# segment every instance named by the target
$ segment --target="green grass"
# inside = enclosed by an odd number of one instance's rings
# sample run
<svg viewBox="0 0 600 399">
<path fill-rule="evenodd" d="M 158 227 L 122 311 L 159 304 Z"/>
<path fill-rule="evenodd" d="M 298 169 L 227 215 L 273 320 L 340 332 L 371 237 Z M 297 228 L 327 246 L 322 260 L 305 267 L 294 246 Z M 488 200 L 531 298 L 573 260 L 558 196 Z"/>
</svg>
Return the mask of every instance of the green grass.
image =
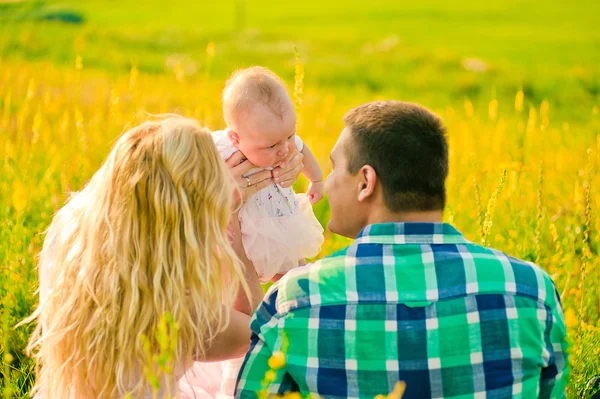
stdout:
<svg viewBox="0 0 600 399">
<path fill-rule="evenodd" d="M 12 328 L 35 307 L 37 282 L 36 260 L 46 227 L 71 190 L 78 190 L 104 160 L 114 139 L 139 111 L 184 113 L 213 128 L 222 128 L 220 93 L 226 78 L 235 68 L 255 64 L 269 66 L 292 84 L 294 71 L 293 44 L 297 45 L 306 69 L 304 101 L 300 112 L 301 134 L 327 173 L 329 166 L 328 155 L 342 127 L 342 117 L 352 106 L 383 97 L 420 102 L 439 113 L 448 127 L 451 153 L 446 218 L 477 243 L 482 240 L 480 221 L 505 169 L 507 177 L 497 202 L 488 239 L 491 245 L 518 257 L 538 262 L 553 275 L 569 319 L 572 377 L 567 397 L 579 398 L 589 377 L 600 373 L 600 291 L 600 217 L 600 68 L 600 5 L 593 1 L 506 1 L 491 3 L 468 1 L 356 1 L 308 0 L 296 3 L 234 0 L 220 2 L 104 0 L 5 3 L 0 0 L 0 360 L 9 352 L 14 362 L 0 361 L 0 398 L 25 397 L 33 380 L 32 363 L 23 353 L 31 328 Z M 347 241 L 326 231 L 325 255 L 343 246 Z M 488 67 L 483 73 L 464 69 L 464 59 L 481 59 Z M 323 223 L 330 217 L 326 200 L 314 208 Z M 520 88 L 524 94 L 524 109 L 515 110 L 515 95 Z M 135 84 L 129 78 L 133 64 L 140 72 Z M 176 81 L 177 62 L 188 76 Z M 491 99 L 498 99 L 498 115 L 489 110 Z M 215 57 L 207 55 L 207 44 L 215 43 Z M 82 57 L 83 69 L 75 69 L 76 56 Z M 543 188 L 538 182 L 543 161 Z"/>
<path fill-rule="evenodd" d="M 567 107 L 574 103 L 590 106 L 598 102 L 600 91 L 600 31 L 600 7 L 596 1 L 578 0 L 565 5 L 562 1 L 504 1 L 493 4 L 465 0 L 450 2 L 435 0 L 412 2 L 385 0 L 368 2 L 353 0 L 342 2 L 309 0 L 295 3 L 239 0 L 222 2 L 162 1 L 152 0 L 144 2 L 87 0 L 49 2 L 39 6 L 44 10 L 66 10 L 80 12 L 87 21 L 81 25 L 55 22 L 41 22 L 35 18 L 14 23 L 9 21 L 12 7 L 4 11 L 5 20 L 0 41 L 0 57 L 52 61 L 71 65 L 77 53 L 83 57 L 86 67 L 95 67 L 116 73 L 128 70 L 134 61 L 143 72 L 165 73 L 165 59 L 172 54 L 185 55 L 198 71 L 203 69 L 207 42 L 215 42 L 217 51 L 211 73 L 218 78 L 224 78 L 236 67 L 257 64 L 267 65 L 289 78 L 292 72 L 291 44 L 297 44 L 310 70 L 306 80 L 307 87 L 327 87 L 337 93 L 351 96 L 356 90 L 424 102 L 432 106 L 441 106 L 466 96 L 475 101 L 495 95 L 500 99 L 510 98 L 521 86 L 532 101 L 550 98 L 555 108 L 571 118 L 576 114 Z M 465 70 L 461 62 L 466 58 L 479 58 L 488 65 L 488 70 L 482 74 Z M 243 10 L 243 23 L 236 21 L 237 10 Z"/>
</svg>

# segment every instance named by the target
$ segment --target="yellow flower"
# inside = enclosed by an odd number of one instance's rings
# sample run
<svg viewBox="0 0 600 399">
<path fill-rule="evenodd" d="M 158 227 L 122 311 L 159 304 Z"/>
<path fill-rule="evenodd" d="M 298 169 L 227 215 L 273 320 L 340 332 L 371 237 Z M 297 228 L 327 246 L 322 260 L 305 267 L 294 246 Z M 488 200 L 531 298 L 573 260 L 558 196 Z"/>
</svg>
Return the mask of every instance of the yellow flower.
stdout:
<svg viewBox="0 0 600 399">
<path fill-rule="evenodd" d="M 543 117 L 547 116 L 549 111 L 549 102 L 545 99 L 544 99 L 541 104 L 540 107 L 540 115 Z"/>
<path fill-rule="evenodd" d="M 268 361 L 268 364 L 271 369 L 276 370 L 283 368 L 285 366 L 286 362 L 285 354 L 280 351 L 277 351 L 272 354 Z"/>
<path fill-rule="evenodd" d="M 523 168 L 523 164 L 521 162 L 517 161 L 513 161 L 511 162 L 505 162 L 500 164 L 498 169 L 501 170 L 514 170 L 519 171 Z"/>
<path fill-rule="evenodd" d="M 465 112 L 467 117 L 469 118 L 473 117 L 474 113 L 474 107 L 471 101 L 467 99 L 465 99 L 464 104 Z"/>
<path fill-rule="evenodd" d="M 524 94 L 522 90 L 519 90 L 516 95 L 515 100 L 515 110 L 520 112 L 521 111 L 523 110 L 524 96 Z"/>
<path fill-rule="evenodd" d="M 498 100 L 496 99 L 494 99 L 490 101 L 488 108 L 488 112 L 490 120 L 495 121 L 497 117 L 498 111 Z"/>
<path fill-rule="evenodd" d="M 213 42 L 209 42 L 207 45 L 206 51 L 208 56 L 211 57 L 213 57 L 215 54 L 215 43 Z"/>
<path fill-rule="evenodd" d="M 406 388 L 406 383 L 403 381 L 399 381 L 396 385 L 394 389 L 388 396 L 389 399 L 398 399 L 402 398 Z"/>
<path fill-rule="evenodd" d="M 136 82 L 139 75 L 139 71 L 136 66 L 135 64 L 131 66 L 130 74 L 129 85 L 130 89 L 134 87 Z"/>
<path fill-rule="evenodd" d="M 79 55 L 76 56 L 75 66 L 77 70 L 81 70 L 83 67 L 82 57 Z"/>
<path fill-rule="evenodd" d="M 4 362 L 7 364 L 11 364 L 13 362 L 14 358 L 10 353 L 5 353 L 4 358 Z"/>
<path fill-rule="evenodd" d="M 269 383 L 273 382 L 276 378 L 276 374 L 275 371 L 271 370 L 270 370 L 266 372 L 265 376 L 265 380 Z"/>
<path fill-rule="evenodd" d="M 565 323 L 567 327 L 572 328 L 576 327 L 578 325 L 578 321 L 574 311 L 570 308 L 569 308 L 564 312 Z"/>
<path fill-rule="evenodd" d="M 20 181 L 14 181 L 12 189 L 12 193 L 11 197 L 13 208 L 18 212 L 22 211 L 25 207 L 27 203 L 28 199 L 28 191 L 26 186 Z"/>
</svg>

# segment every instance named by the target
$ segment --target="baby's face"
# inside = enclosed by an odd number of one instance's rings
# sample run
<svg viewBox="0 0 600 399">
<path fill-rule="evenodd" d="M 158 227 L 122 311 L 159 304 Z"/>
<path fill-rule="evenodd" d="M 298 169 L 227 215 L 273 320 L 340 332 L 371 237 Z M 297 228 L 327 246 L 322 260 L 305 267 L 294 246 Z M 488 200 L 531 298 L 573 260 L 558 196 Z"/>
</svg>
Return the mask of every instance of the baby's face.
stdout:
<svg viewBox="0 0 600 399">
<path fill-rule="evenodd" d="M 284 113 L 281 119 L 264 107 L 256 107 L 247 115 L 240 119 L 238 123 L 233 127 L 239 138 L 237 147 L 246 157 L 249 161 L 258 167 L 263 168 L 274 168 L 280 165 L 286 158 L 290 152 L 295 150 L 295 129 L 296 119 L 294 110 L 290 106 Z"/>
</svg>

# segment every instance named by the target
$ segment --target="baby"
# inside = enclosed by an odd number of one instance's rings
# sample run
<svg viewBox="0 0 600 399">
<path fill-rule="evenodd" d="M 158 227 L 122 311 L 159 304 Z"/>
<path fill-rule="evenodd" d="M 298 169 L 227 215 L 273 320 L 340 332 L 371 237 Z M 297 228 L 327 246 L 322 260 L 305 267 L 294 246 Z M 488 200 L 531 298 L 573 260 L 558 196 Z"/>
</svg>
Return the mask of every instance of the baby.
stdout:
<svg viewBox="0 0 600 399">
<path fill-rule="evenodd" d="M 248 172 L 246 178 L 257 172 L 274 169 L 285 160 L 289 152 L 297 149 L 303 153 L 305 167 L 302 173 L 311 181 L 307 193 L 298 195 L 290 188 L 284 188 L 277 184 L 272 184 L 254 194 L 240 207 L 239 216 L 243 245 L 248 258 L 252 261 L 261 282 L 265 283 L 304 263 L 304 259 L 316 256 L 320 251 L 324 239 L 323 230 L 312 210 L 311 204 L 318 202 L 323 196 L 323 174 L 314 156 L 296 135 L 296 119 L 293 104 L 283 82 L 277 75 L 263 67 L 253 67 L 235 72 L 227 83 L 223 93 L 223 108 L 227 129 L 213 133 L 213 139 L 222 158 L 226 160 L 239 150 L 257 168 Z M 189 373 L 180 383 L 183 398 L 231 398 L 234 394 L 236 380 L 244 358 L 215 363 L 195 363 Z"/>
<path fill-rule="evenodd" d="M 212 133 L 218 150 L 225 161 L 239 150 L 248 161 L 257 166 L 256 170 L 251 170 L 246 177 L 258 172 L 275 168 L 283 162 L 291 151 L 298 150 L 304 154 L 304 175 L 311 181 L 306 195 L 294 193 L 293 188 L 284 188 L 277 184 L 271 184 L 247 199 L 240 209 L 239 214 L 243 245 L 248 258 L 252 261 L 261 282 L 265 283 L 284 274 L 293 268 L 305 263 L 304 259 L 316 256 L 320 251 L 324 240 L 322 227 L 314 215 L 311 205 L 323 198 L 323 174 L 315 158 L 309 149 L 296 134 L 296 118 L 292 101 L 281 79 L 268 69 L 261 67 L 252 67 L 234 73 L 227 83 L 223 93 L 223 108 L 227 129 Z M 194 369 L 199 377 L 220 372 L 222 377 L 220 391 L 215 397 L 224 398 L 233 397 L 238 373 L 243 362 L 242 358 L 215 364 L 195 364 Z M 216 382 L 214 378 L 205 378 L 199 385 L 189 386 L 196 392 L 201 388 L 206 392 L 208 380 Z"/>
<path fill-rule="evenodd" d="M 280 165 L 286 158 L 289 152 L 297 149 L 303 153 L 305 167 L 302 173 L 311 181 L 306 195 L 298 195 L 290 188 L 283 188 L 276 184 L 270 185 L 256 193 L 243 204 L 239 212 L 243 246 L 248 257 L 252 261 L 260 280 L 264 283 L 304 263 L 304 259 L 314 257 L 319 253 L 324 240 L 322 227 L 314 215 L 311 205 L 323 198 L 323 174 L 313 154 L 296 134 L 296 118 L 292 101 L 281 79 L 267 68 L 253 67 L 235 72 L 228 81 L 223 93 L 223 108 L 227 129 L 212 133 L 219 153 L 225 161 L 239 150 L 248 161 L 257 166 L 256 170 L 251 170 L 246 177 L 265 169 L 270 170 Z"/>
</svg>

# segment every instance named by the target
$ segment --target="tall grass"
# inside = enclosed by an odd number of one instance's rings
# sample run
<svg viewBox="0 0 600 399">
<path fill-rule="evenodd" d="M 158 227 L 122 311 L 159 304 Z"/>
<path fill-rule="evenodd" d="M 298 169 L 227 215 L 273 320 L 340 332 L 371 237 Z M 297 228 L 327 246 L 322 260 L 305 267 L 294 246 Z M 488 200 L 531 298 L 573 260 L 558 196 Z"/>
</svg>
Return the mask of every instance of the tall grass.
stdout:
<svg viewBox="0 0 600 399">
<path fill-rule="evenodd" d="M 551 274 L 561 294 L 571 343 L 571 381 L 568 388 L 569 398 L 579 397 L 587 380 L 594 374 L 600 374 L 600 259 L 597 254 L 600 243 L 600 183 L 597 172 L 600 161 L 600 116 L 597 108 L 578 108 L 576 120 L 553 120 L 552 98 L 536 104 L 521 91 L 516 92 L 514 103 L 503 103 L 494 98 L 484 105 L 467 99 L 436 110 L 443 118 L 448 128 L 450 145 L 450 169 L 447 217 L 472 240 L 496 247 L 518 257 L 537 262 Z M 86 68 L 86 61 L 80 57 L 68 68 L 46 63 L 0 61 L 0 360 L 0 397 L 25 398 L 32 382 L 32 363 L 23 352 L 31 328 L 13 329 L 14 325 L 35 308 L 37 286 L 36 258 L 44 238 L 43 232 L 70 192 L 79 189 L 98 167 L 115 139 L 122 131 L 144 119 L 146 113 L 178 112 L 197 119 L 212 128 L 223 128 L 220 99 L 223 81 L 211 78 L 210 72 L 187 77 L 182 62 L 174 62 L 170 74 L 148 76 L 132 64 L 130 73 L 113 75 Z M 365 93 L 352 98 L 338 97 L 319 87 L 299 87 L 303 92 L 299 132 L 326 172 L 330 169 L 328 155 L 342 128 L 341 116 L 352 106 L 375 99 Z M 324 255 L 344 246 L 348 241 L 327 232 Z M 314 210 L 323 223 L 330 215 L 325 199 Z M 218 57 L 218 44 L 209 44 L 206 57 L 211 60 Z M 302 179 L 295 187 L 299 191 L 307 186 Z M 302 65 L 290 57 L 290 64 Z"/>
</svg>

